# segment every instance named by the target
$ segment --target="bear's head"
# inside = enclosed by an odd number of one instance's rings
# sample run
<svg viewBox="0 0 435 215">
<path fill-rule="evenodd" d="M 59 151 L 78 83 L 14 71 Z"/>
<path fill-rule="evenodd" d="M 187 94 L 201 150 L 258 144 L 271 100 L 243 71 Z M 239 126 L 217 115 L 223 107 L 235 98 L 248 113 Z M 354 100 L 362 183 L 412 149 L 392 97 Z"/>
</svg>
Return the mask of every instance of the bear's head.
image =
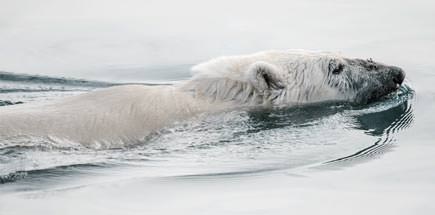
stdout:
<svg viewBox="0 0 435 215">
<path fill-rule="evenodd" d="M 403 82 L 405 77 L 405 73 L 401 68 L 394 66 L 389 66 L 369 59 L 365 60 L 361 59 L 352 59 L 340 57 L 333 57 L 329 60 L 326 78 L 328 86 L 338 91 L 338 94 L 343 95 L 344 99 L 352 102 L 361 103 L 367 103 L 378 99 L 398 89 Z"/>
<path fill-rule="evenodd" d="M 405 74 L 400 68 L 375 62 L 370 59 L 366 60 L 346 58 L 332 53 L 297 51 L 269 51 L 250 55 L 223 57 L 206 62 L 193 67 L 194 78 L 185 85 L 197 96 L 215 100 L 232 101 L 244 104 L 264 104 L 283 105 L 329 101 L 346 101 L 360 103 L 367 103 L 380 98 L 398 89 L 404 80 Z"/>
</svg>

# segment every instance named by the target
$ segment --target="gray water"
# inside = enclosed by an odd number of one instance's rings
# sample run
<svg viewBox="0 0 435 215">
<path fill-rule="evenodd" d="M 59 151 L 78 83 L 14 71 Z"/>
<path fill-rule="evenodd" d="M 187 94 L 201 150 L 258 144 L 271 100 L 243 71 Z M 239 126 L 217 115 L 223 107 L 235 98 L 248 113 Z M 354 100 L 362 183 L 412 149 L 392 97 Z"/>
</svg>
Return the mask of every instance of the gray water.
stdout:
<svg viewBox="0 0 435 215">
<path fill-rule="evenodd" d="M 306 214 L 330 213 L 339 214 L 432 214 L 435 210 L 431 200 L 435 197 L 435 136 L 434 132 L 435 88 L 435 41 L 434 4 L 429 1 L 328 1 L 309 1 L 233 2 L 229 1 L 209 2 L 192 1 L 182 2 L 127 1 L 121 5 L 114 1 L 44 1 L 34 2 L 27 1 L 6 2 L 0 12 L 0 84 L 0 107 L 34 102 L 55 100 L 114 85 L 131 83 L 154 84 L 170 84 L 190 78 L 189 67 L 204 60 L 221 55 L 239 54 L 268 49 L 296 48 L 337 51 L 349 57 L 373 58 L 378 61 L 402 67 L 407 72 L 407 80 L 398 92 L 372 104 L 358 106 L 339 103 L 326 103 L 288 108 L 242 110 L 206 115 L 173 124 L 154 133 L 141 143 L 123 148 L 95 149 L 56 139 L 24 136 L 0 139 L 0 214 L 287 214 L 291 213 Z"/>
</svg>

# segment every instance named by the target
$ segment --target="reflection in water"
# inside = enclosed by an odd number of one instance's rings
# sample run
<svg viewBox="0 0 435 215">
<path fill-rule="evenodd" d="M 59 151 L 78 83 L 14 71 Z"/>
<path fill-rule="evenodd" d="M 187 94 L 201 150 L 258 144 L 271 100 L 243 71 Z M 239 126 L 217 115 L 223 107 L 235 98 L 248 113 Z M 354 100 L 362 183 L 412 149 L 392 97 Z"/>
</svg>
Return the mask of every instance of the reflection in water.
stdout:
<svg viewBox="0 0 435 215">
<path fill-rule="evenodd" d="M 373 144 L 350 155 L 339 158 L 326 162 L 326 164 L 333 164 L 335 165 L 339 162 L 356 162 L 357 160 L 374 158 L 388 151 L 393 147 L 397 140 L 396 139 L 395 134 L 409 127 L 413 121 L 414 116 L 412 110 L 412 104 L 406 100 L 404 102 L 394 107 L 379 112 L 367 113 L 355 117 L 357 121 L 356 120 L 355 128 L 363 130 L 367 134 L 374 136 L 378 138 Z"/>
<path fill-rule="evenodd" d="M 288 126 L 303 127 L 313 125 L 313 123 L 319 122 L 323 119 L 343 111 L 345 108 L 349 108 L 350 106 L 345 104 L 329 103 L 325 103 L 300 106 L 287 108 L 265 109 L 261 109 L 248 112 L 250 121 L 249 122 L 252 127 L 251 132 L 257 132 L 263 130 L 273 129 L 280 128 Z"/>
<path fill-rule="evenodd" d="M 379 136 L 393 132 L 397 132 L 396 129 L 400 130 L 409 126 L 413 119 L 412 108 L 411 104 L 407 101 L 404 101 L 403 103 L 397 106 L 383 111 L 364 114 L 357 117 L 358 125 L 357 123 L 356 128 L 367 131 L 365 133 L 375 136 Z"/>
<path fill-rule="evenodd" d="M 412 106 L 409 100 L 403 100 L 403 102 L 391 108 L 379 111 L 369 112 L 365 112 L 363 108 L 360 114 L 350 114 L 351 118 L 349 121 L 353 121 L 352 128 L 364 131 L 365 134 L 377 137 L 374 143 L 347 156 L 342 157 L 325 162 L 329 164 L 334 163 L 353 160 L 364 157 L 366 159 L 377 156 L 388 151 L 396 141 L 395 134 L 409 127 L 413 120 Z M 346 105 L 330 105 L 324 104 L 320 105 L 292 108 L 269 111 L 256 111 L 249 114 L 252 127 L 251 132 L 257 132 L 263 130 L 281 128 L 279 127 L 292 126 L 301 127 L 312 126 L 322 121 L 323 118 L 327 118 L 335 114 L 339 114 L 345 112 L 353 112 L 348 110 L 352 106 Z M 353 144 L 351 142 L 346 144 Z"/>
</svg>

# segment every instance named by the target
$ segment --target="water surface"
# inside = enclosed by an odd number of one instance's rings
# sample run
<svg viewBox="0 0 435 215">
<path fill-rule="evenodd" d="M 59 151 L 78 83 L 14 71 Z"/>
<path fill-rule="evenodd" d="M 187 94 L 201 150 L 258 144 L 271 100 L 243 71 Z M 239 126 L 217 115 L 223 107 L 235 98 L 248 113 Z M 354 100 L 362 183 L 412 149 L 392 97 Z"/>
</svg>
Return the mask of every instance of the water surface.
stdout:
<svg viewBox="0 0 435 215">
<path fill-rule="evenodd" d="M 288 108 L 241 110 L 201 116 L 163 128 L 136 145 L 120 148 L 94 149 L 54 138 L 21 136 L 10 138 L 0 138 L 0 214 L 172 214 L 176 213 L 191 214 L 315 214 L 327 212 L 337 214 L 432 214 L 435 210 L 431 200 L 435 197 L 434 127 L 435 93 L 435 25 L 433 17 L 435 7 L 431 1 L 294 1 L 250 2 L 248 11 L 245 2 L 221 1 L 213 3 L 190 1 L 179 3 L 130 0 L 121 5 L 114 1 L 97 1 L 75 2 L 42 0 L 37 3 L 16 1 L 4 5 L 0 21 L 0 107 L 60 99 L 98 89 L 124 83 L 169 84 L 190 78 L 189 67 L 204 60 L 221 55 L 249 53 L 266 49 L 299 48 L 342 52 L 345 56 L 367 58 L 402 67 L 407 73 L 406 83 L 399 92 L 373 104 L 358 106 L 346 104 L 326 103 Z"/>
</svg>

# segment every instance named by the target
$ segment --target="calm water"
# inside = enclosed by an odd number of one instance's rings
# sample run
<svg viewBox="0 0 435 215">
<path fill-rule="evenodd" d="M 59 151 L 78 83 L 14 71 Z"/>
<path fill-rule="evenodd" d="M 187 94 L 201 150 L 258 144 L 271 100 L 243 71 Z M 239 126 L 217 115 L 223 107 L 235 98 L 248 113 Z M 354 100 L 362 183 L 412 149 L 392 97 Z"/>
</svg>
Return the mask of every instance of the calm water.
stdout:
<svg viewBox="0 0 435 215">
<path fill-rule="evenodd" d="M 139 144 L 123 148 L 95 149 L 49 138 L 32 137 L 0 138 L 0 214 L 244 214 L 317 214 L 323 212 L 338 214 L 431 214 L 435 212 L 432 202 L 435 196 L 435 86 L 435 9 L 431 1 L 377 2 L 320 1 L 253 3 L 247 12 L 243 2 L 233 3 L 226 1 L 207 4 L 194 1 L 181 3 L 128 1 L 124 6 L 108 0 L 104 5 L 94 0 L 84 10 L 81 4 L 43 0 L 40 7 L 31 4 L 8 3 L 0 24 L 0 83 L 0 107 L 49 100 L 55 100 L 118 84 L 132 83 L 169 84 L 189 78 L 189 67 L 211 57 L 270 49 L 300 48 L 339 51 L 351 57 L 373 58 L 378 61 L 403 67 L 407 74 L 406 84 L 396 93 L 376 103 L 360 106 L 330 103 L 288 108 L 242 110 L 202 116 L 161 129 Z M 169 3 L 177 10 L 167 8 Z"/>
</svg>

